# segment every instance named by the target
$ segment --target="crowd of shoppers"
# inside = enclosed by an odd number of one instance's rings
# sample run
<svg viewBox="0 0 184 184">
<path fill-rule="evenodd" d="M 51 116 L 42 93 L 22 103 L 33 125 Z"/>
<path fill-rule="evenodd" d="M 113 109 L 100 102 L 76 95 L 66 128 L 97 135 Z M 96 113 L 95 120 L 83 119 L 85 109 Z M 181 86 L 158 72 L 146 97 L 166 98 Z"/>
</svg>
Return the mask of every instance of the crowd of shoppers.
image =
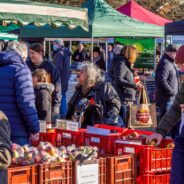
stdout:
<svg viewBox="0 0 184 184">
<path fill-rule="evenodd" d="M 8 43 L 0 53 L 0 123 L 0 178 L 5 179 L 5 168 L 8 167 L 11 161 L 11 142 L 16 143 L 21 145 L 30 144 L 31 141 L 37 141 L 39 138 L 39 120 L 50 122 L 54 122 L 56 118 L 65 118 L 71 120 L 80 120 L 81 127 L 85 128 L 89 125 L 93 126 L 97 123 L 104 123 L 115 126 L 126 126 L 129 119 L 129 106 L 136 102 L 136 93 L 143 89 L 143 83 L 135 81 L 133 67 L 138 54 L 137 48 L 132 45 L 124 46 L 117 43 L 115 46 L 109 45 L 108 50 L 108 62 L 106 66 L 103 48 L 99 46 L 95 46 L 93 50 L 93 57 L 85 49 L 83 44 L 79 44 L 77 51 L 72 55 L 69 49 L 65 46 L 63 40 L 57 38 L 53 43 L 53 62 L 48 60 L 44 55 L 44 49 L 42 44 L 38 43 L 34 43 L 28 47 L 22 42 L 16 42 Z M 155 139 L 159 145 L 162 138 L 168 135 L 175 127 L 181 123 L 180 130 L 180 135 L 175 138 L 175 147 L 173 155 L 171 183 L 175 184 L 184 181 L 184 176 L 181 170 L 184 164 L 184 143 L 184 128 L 180 120 L 181 116 L 181 109 L 184 113 L 184 83 L 180 88 L 178 69 L 174 59 L 181 58 L 181 53 L 182 46 L 179 50 L 173 45 L 168 45 L 164 54 L 160 60 L 155 71 L 156 93 L 156 103 L 159 110 L 159 122 L 156 131 L 153 135 L 147 137 L 148 143 Z M 70 73 L 70 57 L 72 56 L 74 62 L 84 62 L 79 74 L 78 83 L 71 99 L 68 103 L 66 98 Z M 107 73 L 111 79 L 111 83 L 105 82 L 102 76 L 102 71 Z M 93 58 L 93 63 L 86 63 L 89 59 Z M 181 60 L 178 66 L 182 67 Z M 120 123 L 122 118 L 124 124 Z"/>
</svg>

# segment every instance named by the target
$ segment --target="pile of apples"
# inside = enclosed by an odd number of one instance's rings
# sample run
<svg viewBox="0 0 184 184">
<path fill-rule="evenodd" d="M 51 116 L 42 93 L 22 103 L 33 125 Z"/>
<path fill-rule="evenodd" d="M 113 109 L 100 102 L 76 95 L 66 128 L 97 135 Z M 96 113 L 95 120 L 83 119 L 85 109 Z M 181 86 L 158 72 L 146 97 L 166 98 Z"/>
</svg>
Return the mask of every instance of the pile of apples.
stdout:
<svg viewBox="0 0 184 184">
<path fill-rule="evenodd" d="M 21 165 L 25 166 L 26 165 L 41 164 L 45 164 L 56 163 L 54 162 L 60 163 L 65 162 L 69 160 L 73 161 L 76 160 L 80 160 L 80 158 L 95 159 L 98 157 L 98 152 L 97 148 L 89 147 L 81 147 L 77 148 L 73 145 L 68 147 L 61 146 L 60 148 L 57 148 L 51 145 L 50 143 L 46 142 L 40 142 L 40 143 L 37 148 L 35 147 L 29 147 L 28 145 L 24 146 L 23 147 L 17 144 L 12 144 L 12 148 L 13 156 L 12 163 L 17 165 Z"/>
</svg>

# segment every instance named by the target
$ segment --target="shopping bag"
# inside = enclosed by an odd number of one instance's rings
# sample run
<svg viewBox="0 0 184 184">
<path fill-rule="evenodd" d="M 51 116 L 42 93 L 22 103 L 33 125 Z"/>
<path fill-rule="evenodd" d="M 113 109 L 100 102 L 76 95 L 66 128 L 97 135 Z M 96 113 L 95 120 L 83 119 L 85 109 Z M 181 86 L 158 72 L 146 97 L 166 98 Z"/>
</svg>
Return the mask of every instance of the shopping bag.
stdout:
<svg viewBox="0 0 184 184">
<path fill-rule="evenodd" d="M 128 127 L 131 128 L 147 128 L 156 127 L 157 123 L 156 112 L 156 105 L 154 104 L 149 104 L 148 101 L 147 94 L 145 90 L 145 88 L 143 88 L 140 93 L 139 100 L 138 99 L 138 104 L 131 104 L 129 107 L 129 120 Z"/>
</svg>

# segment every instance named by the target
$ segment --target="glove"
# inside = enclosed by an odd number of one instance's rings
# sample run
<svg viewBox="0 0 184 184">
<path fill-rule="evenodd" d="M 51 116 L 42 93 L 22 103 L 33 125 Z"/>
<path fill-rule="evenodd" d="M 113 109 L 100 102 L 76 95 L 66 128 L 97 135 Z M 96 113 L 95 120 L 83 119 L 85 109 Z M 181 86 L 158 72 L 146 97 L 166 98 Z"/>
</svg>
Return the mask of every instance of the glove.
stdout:
<svg viewBox="0 0 184 184">
<path fill-rule="evenodd" d="M 60 118 L 59 107 L 54 107 L 53 110 L 51 120 L 54 124 L 57 118 L 58 120 Z"/>
<path fill-rule="evenodd" d="M 35 133 L 37 134 L 31 134 L 30 137 L 31 142 L 35 142 L 39 141 L 39 133 Z"/>
</svg>

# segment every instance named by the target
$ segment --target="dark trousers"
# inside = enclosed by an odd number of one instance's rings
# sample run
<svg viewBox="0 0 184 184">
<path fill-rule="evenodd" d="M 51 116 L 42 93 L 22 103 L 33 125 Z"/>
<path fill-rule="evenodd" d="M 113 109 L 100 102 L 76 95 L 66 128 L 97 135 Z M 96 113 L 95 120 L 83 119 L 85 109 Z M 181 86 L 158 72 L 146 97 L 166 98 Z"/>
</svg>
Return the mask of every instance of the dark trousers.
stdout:
<svg viewBox="0 0 184 184">
<path fill-rule="evenodd" d="M 159 112 L 159 123 L 160 121 L 164 115 L 165 115 L 172 105 L 173 104 L 173 100 L 169 100 L 171 101 L 164 101 L 157 103 L 157 107 Z"/>
<path fill-rule="evenodd" d="M 168 112 L 171 107 L 173 103 L 173 100 L 169 101 L 164 101 L 157 104 L 157 107 L 159 111 L 159 123 L 160 121 L 164 115 Z M 181 121 L 178 121 L 176 125 L 170 132 L 168 135 L 169 136 L 170 136 L 174 139 L 179 133 L 179 129 Z"/>
</svg>

